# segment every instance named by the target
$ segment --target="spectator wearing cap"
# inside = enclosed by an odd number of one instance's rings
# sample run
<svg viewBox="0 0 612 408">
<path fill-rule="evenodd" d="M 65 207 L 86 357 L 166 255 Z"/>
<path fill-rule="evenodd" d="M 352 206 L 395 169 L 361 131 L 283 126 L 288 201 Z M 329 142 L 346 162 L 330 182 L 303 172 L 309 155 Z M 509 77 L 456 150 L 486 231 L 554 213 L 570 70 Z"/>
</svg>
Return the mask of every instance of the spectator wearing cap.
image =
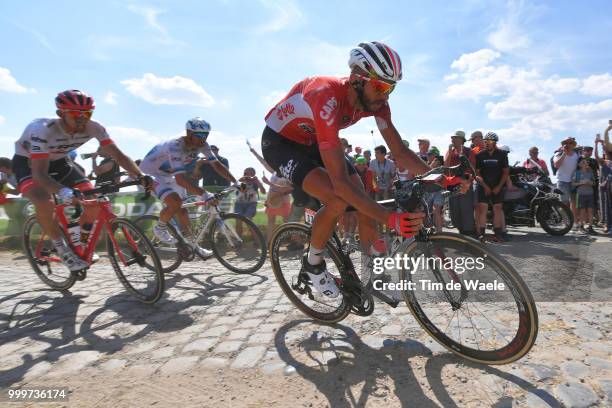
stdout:
<svg viewBox="0 0 612 408">
<path fill-rule="evenodd" d="M 578 153 L 575 152 L 576 142 L 573 137 L 568 137 L 561 142 L 561 149 L 557 151 L 553 158 L 553 164 L 557 170 L 557 186 L 563 193 L 561 198 L 563 202 L 571 207 L 571 211 L 576 219 L 576 206 L 572 196 L 572 190 L 571 185 L 572 177 L 577 168 L 577 164 L 580 157 Z"/>
<path fill-rule="evenodd" d="M 208 187 L 213 187 L 211 186 L 219 187 L 221 189 L 230 185 L 230 181 L 221 176 L 221 175 L 205 161 L 198 161 L 198 172 L 193 172 L 199 175 L 198 176 L 202 178 L 202 182 L 203 186 Z M 215 145 L 211 145 L 210 148 L 217 158 L 219 162 L 229 169 L 229 163 L 228 159 L 219 155 L 219 148 Z"/>
<path fill-rule="evenodd" d="M 470 137 L 471 144 L 470 148 L 471 148 L 474 155 L 478 154 L 480 151 L 484 150 L 485 146 L 483 139 L 483 135 L 481 131 L 478 130 L 473 132 L 472 133 Z"/>
<path fill-rule="evenodd" d="M 419 151 L 417 154 L 422 160 L 426 162 L 427 160 L 427 156 L 430 146 L 430 142 L 428 139 L 422 138 L 424 139 L 419 139 L 417 140 L 419 149 Z"/>
<path fill-rule="evenodd" d="M 386 158 L 387 148 L 383 145 L 375 147 L 375 159 L 371 161 L 369 167 L 374 173 L 374 180 L 376 200 L 384 200 L 390 198 L 391 190 L 393 186 L 392 181 L 395 175 L 396 170 L 394 162 Z"/>
<path fill-rule="evenodd" d="M 361 156 L 355 159 L 355 167 L 360 177 L 363 184 L 364 184 L 365 192 L 373 199 L 375 195 L 374 193 L 374 189 L 373 178 L 374 178 L 373 171 L 368 167 L 368 163 L 365 157 Z"/>
<path fill-rule="evenodd" d="M 474 206 L 474 196 L 470 193 L 453 196 L 449 200 L 449 207 L 453 225 L 458 229 L 461 234 L 468 235 L 475 235 Z M 464 131 L 458 130 L 451 137 L 451 143 L 445 155 L 444 162 L 444 166 L 455 166 L 460 164 L 460 157 L 465 156 L 474 166 L 474 156 L 470 148 L 463 146 L 466 140 Z"/>
<path fill-rule="evenodd" d="M 489 202 L 493 207 L 493 223 L 495 238 L 499 241 L 503 242 L 509 239 L 506 232 L 503 230 L 504 222 L 503 204 L 504 190 L 509 173 L 509 169 L 507 153 L 503 152 L 497 148 L 498 136 L 493 132 L 488 132 L 483 139 L 485 143 L 485 149 L 476 155 L 476 170 L 477 174 L 478 188 L 479 213 L 480 219 L 478 224 L 480 228 L 479 235 L 484 236 L 486 225 L 486 219 Z"/>
<path fill-rule="evenodd" d="M 347 159 L 352 163 L 354 163 L 354 159 L 351 155 L 353 149 L 351 144 L 349 144 L 346 138 L 340 138 L 340 143 L 344 151 L 344 154 Z"/>
</svg>

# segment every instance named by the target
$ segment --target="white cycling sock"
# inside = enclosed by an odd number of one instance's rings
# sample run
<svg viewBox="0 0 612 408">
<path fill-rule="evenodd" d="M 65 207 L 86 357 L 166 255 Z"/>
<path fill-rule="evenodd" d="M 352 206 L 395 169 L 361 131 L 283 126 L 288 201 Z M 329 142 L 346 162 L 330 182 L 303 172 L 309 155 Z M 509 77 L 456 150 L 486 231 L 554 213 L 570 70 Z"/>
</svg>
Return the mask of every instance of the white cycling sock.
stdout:
<svg viewBox="0 0 612 408">
<path fill-rule="evenodd" d="M 160 220 L 158 220 L 158 226 L 163 229 L 166 229 L 167 227 L 167 223 Z"/>
<path fill-rule="evenodd" d="M 323 260 L 323 249 L 318 249 L 311 246 L 308 253 L 308 257 L 307 260 L 310 265 L 316 265 L 320 264 Z"/>
</svg>

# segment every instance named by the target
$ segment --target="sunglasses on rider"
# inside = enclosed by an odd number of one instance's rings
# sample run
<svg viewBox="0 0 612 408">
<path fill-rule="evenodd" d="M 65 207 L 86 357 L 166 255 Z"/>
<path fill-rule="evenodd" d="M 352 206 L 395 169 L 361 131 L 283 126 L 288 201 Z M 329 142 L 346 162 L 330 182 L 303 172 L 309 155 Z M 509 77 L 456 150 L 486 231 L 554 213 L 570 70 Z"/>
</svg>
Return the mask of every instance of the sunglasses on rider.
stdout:
<svg viewBox="0 0 612 408">
<path fill-rule="evenodd" d="M 209 133 L 210 132 L 202 132 L 192 131 L 192 135 L 197 138 L 200 139 L 205 139 L 208 137 Z"/>
<path fill-rule="evenodd" d="M 376 79 L 370 77 L 357 74 L 358 77 L 371 83 L 377 93 L 381 94 L 385 94 L 387 95 L 391 93 L 394 89 L 396 84 L 395 83 L 391 83 Z"/>
<path fill-rule="evenodd" d="M 75 119 L 78 118 L 82 116 L 88 119 L 90 119 L 93 114 L 93 110 L 64 110 L 61 112 L 63 112 Z"/>
</svg>

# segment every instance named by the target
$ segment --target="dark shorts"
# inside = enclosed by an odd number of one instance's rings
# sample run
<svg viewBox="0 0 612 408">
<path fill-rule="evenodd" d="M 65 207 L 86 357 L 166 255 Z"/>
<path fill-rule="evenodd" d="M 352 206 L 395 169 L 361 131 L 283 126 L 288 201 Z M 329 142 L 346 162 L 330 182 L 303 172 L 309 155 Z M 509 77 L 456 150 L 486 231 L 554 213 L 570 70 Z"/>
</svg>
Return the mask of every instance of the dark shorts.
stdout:
<svg viewBox="0 0 612 408">
<path fill-rule="evenodd" d="M 262 153 L 265 160 L 270 166 L 276 170 L 279 176 L 290 180 L 295 186 L 302 187 L 303 182 L 305 177 L 313 170 L 320 167 L 325 168 L 317 145 L 307 146 L 296 143 L 285 138 L 267 126 L 262 133 Z M 353 165 L 349 160 L 345 158 L 346 163 L 349 175 L 356 174 L 356 170 Z"/>
<path fill-rule="evenodd" d="M 583 195 L 577 194 L 576 196 L 577 208 L 579 209 L 583 209 L 594 208 L 595 201 L 594 199 L 594 195 L 591 194 L 587 195 Z"/>
<path fill-rule="evenodd" d="M 50 161 L 48 170 L 50 177 L 59 183 L 67 187 L 76 188 L 83 191 L 93 189 L 93 186 L 90 181 L 80 169 L 73 163 L 67 159 L 63 158 L 55 161 Z M 14 155 L 12 162 L 12 169 L 17 181 L 19 191 L 22 193 L 26 192 L 35 185 L 31 170 L 30 159 L 24 156 Z"/>
<path fill-rule="evenodd" d="M 257 202 L 244 202 L 236 201 L 234 207 L 234 212 L 240 215 L 242 215 L 250 219 L 254 217 L 256 214 L 257 206 Z"/>
<path fill-rule="evenodd" d="M 501 190 L 498 194 L 494 194 L 492 193 L 488 196 L 485 195 L 485 193 L 484 188 L 480 185 L 477 186 L 477 190 L 478 202 L 481 203 L 486 203 L 499 204 L 503 202 L 505 191 L 505 189 L 501 189 Z"/>
</svg>

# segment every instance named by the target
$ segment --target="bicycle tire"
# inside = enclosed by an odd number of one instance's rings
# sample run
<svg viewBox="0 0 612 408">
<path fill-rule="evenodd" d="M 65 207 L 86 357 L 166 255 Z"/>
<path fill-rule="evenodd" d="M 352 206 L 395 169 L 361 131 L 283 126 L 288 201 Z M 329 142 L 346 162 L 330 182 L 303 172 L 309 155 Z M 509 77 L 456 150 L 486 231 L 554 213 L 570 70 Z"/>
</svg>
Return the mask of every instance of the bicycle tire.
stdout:
<svg viewBox="0 0 612 408">
<path fill-rule="evenodd" d="M 291 222 L 282 225 L 276 228 L 270 242 L 270 258 L 273 272 L 277 282 L 285 294 L 294 305 L 304 314 L 316 320 L 328 323 L 336 323 L 347 317 L 351 310 L 350 305 L 340 292 L 341 302 L 335 311 L 324 313 L 313 309 L 303 302 L 296 294 L 286 279 L 280 264 L 280 246 L 288 244 L 282 240 L 287 236 L 292 236 L 295 234 L 303 234 L 306 242 L 310 241 L 311 228 L 303 223 Z M 343 265 L 342 258 L 336 246 L 331 241 L 327 241 L 326 248 L 336 267 Z M 304 251 L 298 251 L 299 260 L 297 265 L 301 265 L 301 257 Z"/>
<path fill-rule="evenodd" d="M 218 225 L 215 221 L 208 232 L 208 239 L 215 257 L 220 263 L 232 272 L 243 274 L 253 273 L 259 270 L 263 265 L 266 259 L 267 251 L 265 239 L 259 228 L 249 219 L 241 215 L 233 213 L 220 213 L 219 215 L 224 222 L 234 219 L 245 224 L 251 232 L 251 236 L 253 237 L 256 246 L 255 249 L 261 252 L 256 258 L 255 264 L 247 267 L 240 267 L 229 262 L 226 256 L 222 253 L 220 242 L 215 238 L 221 233 L 218 230 Z"/>
<path fill-rule="evenodd" d="M 169 244 L 161 243 L 157 237 L 153 233 L 151 226 L 157 223 L 160 218 L 156 215 L 149 214 L 139 217 L 134 221 L 136 224 L 145 234 L 154 247 L 158 249 L 157 254 L 162 266 L 163 271 L 165 274 L 170 273 L 177 269 L 182 264 L 183 259 L 176 247 Z M 178 235 L 172 223 L 168 223 L 168 230 L 171 236 L 177 239 Z"/>
<path fill-rule="evenodd" d="M 42 232 L 42 228 L 35 215 L 28 217 L 24 224 L 22 238 L 22 247 L 34 271 L 41 280 L 50 287 L 56 290 L 68 290 L 76 283 L 76 276 L 69 271 L 67 271 L 67 278 L 62 278 L 58 281 L 51 279 L 48 275 L 52 275 L 51 267 L 49 262 L 42 261 L 36 258 L 35 253 L 32 249 L 30 240 L 32 237 L 32 231 L 37 224 Z M 53 254 L 55 250 L 52 243 L 48 242 L 45 246 L 46 250 Z M 47 266 L 48 272 L 47 274 L 41 268 L 41 266 Z M 57 263 L 61 268 L 65 268 L 62 263 Z M 40 239 L 36 242 L 40 243 Z"/>
<path fill-rule="evenodd" d="M 125 288 L 142 303 L 151 304 L 157 302 L 163 294 L 164 290 L 164 279 L 163 270 L 155 249 L 144 233 L 140 230 L 136 224 L 126 219 L 116 218 L 109 222 L 110 229 L 107 238 L 107 251 L 113 267 L 118 278 Z M 114 235 L 120 226 L 126 238 L 129 249 L 133 242 L 139 245 L 138 250 L 146 249 L 150 260 L 145 264 L 145 260 L 134 262 L 132 265 L 138 264 L 144 269 L 154 273 L 155 285 L 150 294 L 144 294 L 134 286 L 132 281 L 127 277 L 122 268 L 121 260 L 116 251 L 115 244 L 119 245 L 119 240 Z M 136 260 L 136 256 L 142 254 L 135 254 L 132 246 L 131 250 L 131 254 Z M 131 230 L 127 235 L 125 229 L 126 227 Z M 154 269 L 149 266 L 152 262 Z"/>
<path fill-rule="evenodd" d="M 518 317 L 516 333 L 510 342 L 503 347 L 492 350 L 485 350 L 473 348 L 456 341 L 439 328 L 426 313 L 416 296 L 416 290 L 402 290 L 403 296 L 412 314 L 424 330 L 439 343 L 450 351 L 464 358 L 478 363 L 492 365 L 507 364 L 519 359 L 528 353 L 535 343 L 538 331 L 538 316 L 535 302 L 528 288 L 523 280 L 513 267 L 505 260 L 497 255 L 493 251 L 476 240 L 452 233 L 438 233 L 429 237 L 429 241 L 438 245 L 443 248 L 448 248 L 457 245 L 461 245 L 476 253 L 480 254 L 487 263 L 495 267 L 495 273 L 509 288 L 510 293 L 517 307 Z M 420 242 L 412 241 L 406 248 L 403 253 L 409 256 L 411 252 L 415 252 Z M 400 269 L 400 281 L 413 280 L 413 274 L 404 269 Z M 472 326 L 473 334 L 477 337 L 476 332 Z M 507 311 L 500 308 L 502 314 Z M 433 319 L 438 317 L 441 313 L 435 315 Z M 437 312 L 442 308 L 438 306 Z M 471 313 L 467 305 L 468 313 Z M 491 331 L 496 332 L 497 328 Z M 460 341 L 461 333 L 459 328 Z M 480 335 L 484 334 L 479 330 Z"/>
</svg>

